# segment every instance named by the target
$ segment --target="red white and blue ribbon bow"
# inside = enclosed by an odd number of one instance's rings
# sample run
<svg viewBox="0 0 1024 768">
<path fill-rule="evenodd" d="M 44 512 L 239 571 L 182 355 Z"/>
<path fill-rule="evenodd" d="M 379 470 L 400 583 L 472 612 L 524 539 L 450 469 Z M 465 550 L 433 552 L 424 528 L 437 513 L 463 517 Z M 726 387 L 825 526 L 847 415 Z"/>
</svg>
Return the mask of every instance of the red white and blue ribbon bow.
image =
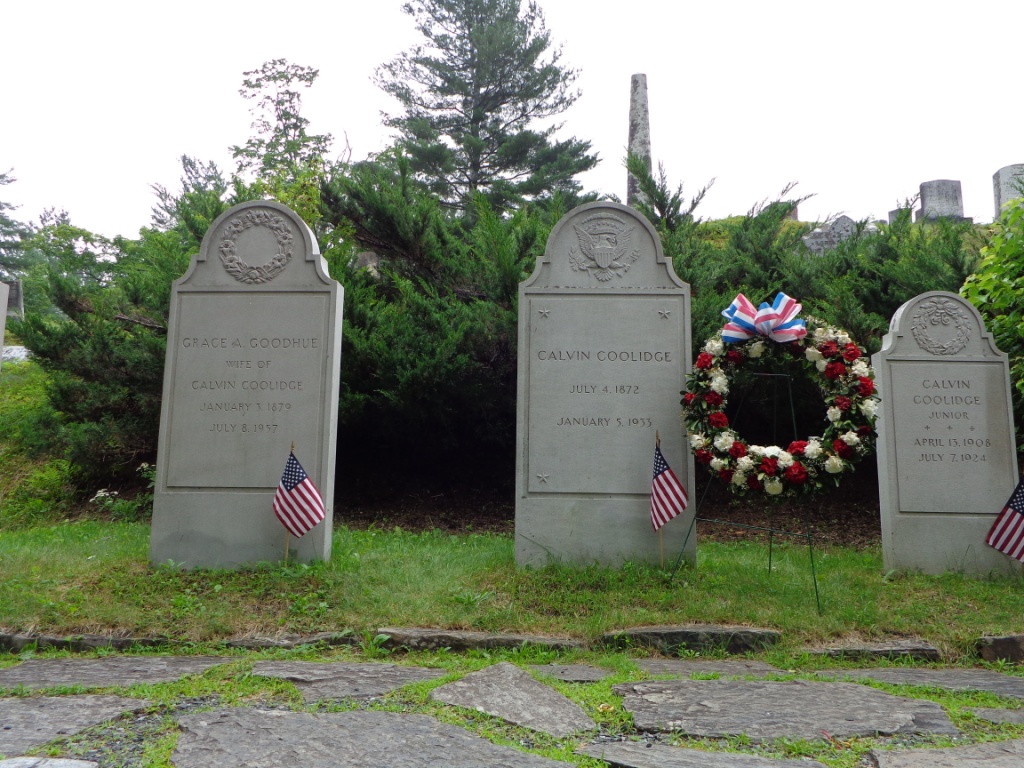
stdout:
<svg viewBox="0 0 1024 768">
<path fill-rule="evenodd" d="M 803 306 L 784 293 L 778 293 L 772 304 L 762 303 L 756 311 L 753 305 L 743 294 L 739 294 L 722 314 L 728 321 L 722 330 L 722 337 L 724 342 L 738 342 L 750 339 L 757 335 L 767 336 L 774 341 L 782 343 L 796 341 L 807 335 L 805 321 L 797 317 Z"/>
</svg>

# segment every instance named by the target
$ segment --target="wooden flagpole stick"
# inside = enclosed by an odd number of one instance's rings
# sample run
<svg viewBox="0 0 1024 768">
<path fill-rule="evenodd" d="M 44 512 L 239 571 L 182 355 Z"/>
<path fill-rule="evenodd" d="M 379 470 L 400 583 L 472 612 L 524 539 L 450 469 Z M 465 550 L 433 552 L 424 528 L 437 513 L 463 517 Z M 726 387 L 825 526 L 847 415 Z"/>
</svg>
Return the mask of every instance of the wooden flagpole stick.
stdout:
<svg viewBox="0 0 1024 768">
<path fill-rule="evenodd" d="M 284 557 L 284 565 L 287 566 L 289 557 L 290 539 L 290 531 L 286 526 L 285 552 Z M 293 454 L 294 452 L 295 445 L 294 441 L 291 441 L 290 453 Z"/>
<path fill-rule="evenodd" d="M 658 532 L 659 538 L 660 562 L 660 567 L 664 570 L 664 539 L 662 530 L 659 526 Z M 660 448 L 660 432 L 656 429 L 656 448 Z"/>
</svg>

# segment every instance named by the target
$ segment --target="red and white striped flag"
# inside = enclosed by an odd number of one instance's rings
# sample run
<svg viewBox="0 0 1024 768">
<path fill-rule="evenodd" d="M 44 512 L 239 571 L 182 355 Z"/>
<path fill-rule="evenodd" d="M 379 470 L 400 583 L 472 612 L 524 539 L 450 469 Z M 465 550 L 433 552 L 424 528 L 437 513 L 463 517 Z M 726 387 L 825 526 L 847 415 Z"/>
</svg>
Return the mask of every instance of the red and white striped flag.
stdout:
<svg viewBox="0 0 1024 768">
<path fill-rule="evenodd" d="M 986 543 L 1001 552 L 1020 561 L 1024 562 L 1024 509 L 1024 481 L 1020 481 L 1003 510 L 997 517 L 986 539 Z"/>
<path fill-rule="evenodd" d="M 273 501 L 275 514 L 288 531 L 297 537 L 301 537 L 325 518 L 325 506 L 320 494 L 291 451 Z"/>
<path fill-rule="evenodd" d="M 651 520 L 653 528 L 656 532 L 665 524 L 678 515 L 687 507 L 688 499 L 686 491 L 664 458 L 660 450 L 660 444 L 656 444 L 652 484 L 651 501 Z"/>
</svg>

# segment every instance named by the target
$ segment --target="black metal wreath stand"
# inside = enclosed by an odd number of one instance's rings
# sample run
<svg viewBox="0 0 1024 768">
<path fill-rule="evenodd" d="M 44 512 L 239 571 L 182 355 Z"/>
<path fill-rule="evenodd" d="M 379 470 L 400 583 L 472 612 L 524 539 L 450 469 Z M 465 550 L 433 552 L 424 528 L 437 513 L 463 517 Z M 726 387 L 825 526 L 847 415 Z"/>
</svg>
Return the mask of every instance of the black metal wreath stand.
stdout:
<svg viewBox="0 0 1024 768">
<path fill-rule="evenodd" d="M 700 497 L 684 541 L 669 578 L 670 583 L 675 577 L 681 565 L 688 540 L 693 533 L 697 522 L 727 525 L 734 527 L 767 532 L 769 544 L 768 553 L 768 572 L 772 570 L 774 536 L 777 534 L 805 538 L 807 545 L 815 597 L 818 613 L 822 615 L 822 609 L 815 567 L 813 541 L 811 530 L 811 520 L 808 507 L 804 504 L 805 527 L 802 533 L 779 528 L 749 525 L 719 519 L 699 517 L 699 513 L 711 485 L 709 482 Z M 784 379 L 787 391 L 790 417 L 794 440 L 798 439 L 791 379 L 789 374 L 759 373 L 753 376 L 771 380 L 773 395 L 772 427 L 773 435 L 777 435 L 779 430 L 778 385 L 780 379 Z M 746 395 L 739 402 L 735 419 L 739 417 Z"/>
</svg>

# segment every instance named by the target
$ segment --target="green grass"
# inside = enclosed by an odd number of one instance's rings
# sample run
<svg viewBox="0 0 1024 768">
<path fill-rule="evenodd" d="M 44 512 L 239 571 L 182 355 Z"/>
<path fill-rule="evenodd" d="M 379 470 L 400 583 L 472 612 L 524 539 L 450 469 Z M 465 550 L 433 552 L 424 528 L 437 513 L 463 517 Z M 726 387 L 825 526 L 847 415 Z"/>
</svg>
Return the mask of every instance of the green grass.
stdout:
<svg viewBox="0 0 1024 768">
<path fill-rule="evenodd" d="M 332 560 L 311 565 L 265 564 L 237 571 L 181 570 L 147 563 L 149 527 L 145 524 L 84 521 L 10 531 L 0 534 L 0 627 L 51 634 L 104 633 L 203 642 L 244 635 L 349 631 L 370 647 L 378 627 L 415 626 L 540 634 L 594 640 L 605 632 L 646 624 L 723 623 L 773 628 L 784 632 L 783 652 L 796 655 L 806 646 L 841 638 L 876 638 L 917 635 L 937 645 L 948 658 L 969 658 L 980 635 L 1018 632 L 1022 582 L 1017 579 L 976 579 L 959 576 L 884 575 L 879 551 L 832 548 L 815 551 L 822 612 L 817 611 L 806 548 L 795 545 L 776 546 L 772 573 L 767 570 L 767 548 L 753 543 L 701 544 L 696 568 L 685 568 L 671 581 L 666 571 L 652 566 L 519 568 L 514 564 L 511 538 L 495 535 L 336 529 Z"/>
</svg>

